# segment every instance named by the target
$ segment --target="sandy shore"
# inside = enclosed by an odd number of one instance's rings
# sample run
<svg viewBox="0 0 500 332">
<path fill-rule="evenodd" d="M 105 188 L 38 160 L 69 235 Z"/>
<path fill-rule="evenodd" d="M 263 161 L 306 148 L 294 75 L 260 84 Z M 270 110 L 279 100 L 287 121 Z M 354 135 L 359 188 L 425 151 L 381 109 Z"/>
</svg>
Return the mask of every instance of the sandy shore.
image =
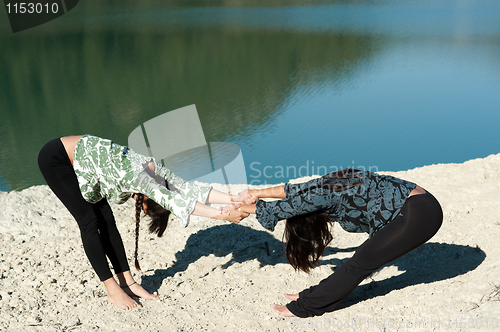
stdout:
<svg viewBox="0 0 500 332">
<path fill-rule="evenodd" d="M 355 249 L 368 235 L 347 233 L 335 224 L 333 242 L 326 252 L 322 266 L 313 270 L 312 274 L 297 273 L 285 262 L 282 247 L 283 222 L 272 234 L 263 229 L 252 216 L 237 226 L 209 219 L 195 218 L 188 228 L 182 228 L 174 217 L 164 237 L 158 238 L 147 233 L 144 221 L 139 246 L 142 272 L 131 271 L 146 289 L 159 295 L 160 301 L 141 301 L 143 308 L 123 312 L 107 302 L 104 288 L 94 273 L 84 253 L 76 223 L 47 186 L 35 186 L 19 192 L 0 193 L 0 240 L 2 245 L 0 264 L 0 330 L 21 331 L 312 331 L 332 330 L 341 331 L 404 331 L 408 330 L 443 331 L 500 330 L 500 154 L 459 164 L 438 164 L 390 174 L 418 183 L 436 196 L 444 209 L 444 222 L 440 231 L 426 244 L 383 268 L 362 283 L 337 311 L 318 317 L 300 320 L 280 317 L 271 310 L 271 303 L 286 303 L 283 292 L 296 292 L 317 283 L 353 254 Z M 132 267 L 134 241 L 134 209 L 131 201 L 123 205 L 112 205 Z M 231 191 L 238 192 L 243 186 L 234 185 Z M 215 185 L 216 189 L 224 190 L 223 186 Z"/>
</svg>

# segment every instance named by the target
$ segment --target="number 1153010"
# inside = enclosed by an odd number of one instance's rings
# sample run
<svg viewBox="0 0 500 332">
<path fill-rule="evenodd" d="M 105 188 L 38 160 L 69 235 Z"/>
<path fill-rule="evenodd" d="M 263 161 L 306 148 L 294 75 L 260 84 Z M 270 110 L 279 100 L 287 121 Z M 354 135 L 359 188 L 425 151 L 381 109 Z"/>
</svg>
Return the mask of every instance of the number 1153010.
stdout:
<svg viewBox="0 0 500 332">
<path fill-rule="evenodd" d="M 59 12 L 59 7 L 57 3 L 46 4 L 38 3 L 28 3 L 18 2 L 14 3 L 6 3 L 7 14 L 48 14 L 52 13 L 54 14 Z"/>
</svg>

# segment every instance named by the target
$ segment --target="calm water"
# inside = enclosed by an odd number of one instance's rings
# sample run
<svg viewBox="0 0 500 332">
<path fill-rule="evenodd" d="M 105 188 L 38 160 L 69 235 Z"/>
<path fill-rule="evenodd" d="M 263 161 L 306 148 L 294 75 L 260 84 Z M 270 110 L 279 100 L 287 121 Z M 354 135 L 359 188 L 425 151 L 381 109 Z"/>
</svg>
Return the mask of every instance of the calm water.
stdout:
<svg viewBox="0 0 500 332">
<path fill-rule="evenodd" d="M 460 162 L 500 152 L 500 2 L 496 0 L 428 1 L 277 1 L 250 1 L 241 6 L 235 1 L 170 1 L 166 7 L 163 1 L 101 1 L 83 1 L 73 10 L 60 18 L 39 27 L 13 34 L 3 11 L 0 18 L 0 191 L 18 190 L 44 182 L 37 168 L 36 159 L 39 150 L 48 139 L 64 135 L 92 133 L 126 145 L 129 133 L 140 124 L 160 114 L 191 104 L 196 104 L 207 142 L 234 142 L 241 147 L 249 181 L 255 184 L 283 182 L 293 177 L 323 173 L 327 170 L 350 166 L 372 167 L 381 170 L 402 170 L 435 163 Z"/>
</svg>

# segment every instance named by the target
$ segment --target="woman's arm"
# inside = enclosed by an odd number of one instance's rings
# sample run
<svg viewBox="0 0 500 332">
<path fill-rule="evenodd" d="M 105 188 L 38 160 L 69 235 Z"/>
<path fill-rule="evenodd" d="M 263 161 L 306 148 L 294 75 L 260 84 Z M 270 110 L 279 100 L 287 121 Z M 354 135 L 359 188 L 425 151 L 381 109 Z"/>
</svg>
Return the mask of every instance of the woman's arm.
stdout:
<svg viewBox="0 0 500 332">
<path fill-rule="evenodd" d="M 263 198 L 286 198 L 283 185 L 278 186 L 262 189 L 247 189 L 241 192 L 238 196 L 218 191 L 219 190 L 212 189 L 208 197 L 207 203 L 222 204 L 229 204 L 237 202 L 243 202 L 247 204 L 251 204 L 255 203 L 258 199 Z"/>
<path fill-rule="evenodd" d="M 167 182 L 172 183 L 176 187 L 180 189 L 186 188 L 189 190 L 196 190 L 200 187 L 190 181 L 186 181 L 172 173 L 168 168 L 158 165 L 160 167 L 155 167 L 155 163 L 150 162 L 148 165 L 151 171 L 152 171 L 159 175 L 164 177 Z M 235 202 L 239 202 L 238 196 L 226 193 L 224 193 L 214 189 L 211 189 L 207 198 L 206 203 L 221 204 L 230 204 Z"/>
<path fill-rule="evenodd" d="M 226 193 L 224 193 L 214 189 L 212 189 L 209 194 L 207 199 L 207 203 L 222 204 L 230 204 L 235 202 L 239 202 L 239 196 L 234 195 Z"/>
<path fill-rule="evenodd" d="M 180 192 L 183 195 L 188 195 L 192 196 L 193 194 L 197 196 L 197 200 L 202 202 L 206 202 L 209 194 L 212 189 L 211 187 L 198 186 L 198 185 L 192 182 L 186 181 L 180 177 L 176 175 L 169 169 L 165 167 L 158 163 L 149 162 L 148 164 L 149 170 L 153 171 L 157 176 L 166 181 L 168 187 L 172 190 Z"/>
<path fill-rule="evenodd" d="M 278 199 L 286 198 L 286 196 L 283 185 L 273 187 L 261 189 L 250 189 L 242 191 L 238 196 L 239 201 L 243 202 L 246 204 L 251 204 L 255 203 L 258 199 L 263 198 L 280 198 Z"/>
<path fill-rule="evenodd" d="M 257 220 L 267 229 L 273 231 L 278 221 L 290 218 L 294 216 L 301 215 L 316 211 L 321 211 L 330 212 L 338 205 L 342 198 L 336 193 L 325 194 L 312 191 L 313 192 L 304 193 L 288 197 L 288 198 L 272 201 L 259 200 L 256 204 L 256 209 L 255 211 Z"/>
<path fill-rule="evenodd" d="M 245 204 L 238 208 L 239 211 L 249 214 L 255 214 L 256 212 L 256 204 Z"/>
<path fill-rule="evenodd" d="M 206 217 L 238 223 L 249 215 L 248 213 L 241 211 L 235 208 L 231 209 L 226 212 L 222 213 L 221 210 L 216 209 L 208 206 L 201 203 L 197 202 L 194 210 L 191 215 Z"/>
</svg>

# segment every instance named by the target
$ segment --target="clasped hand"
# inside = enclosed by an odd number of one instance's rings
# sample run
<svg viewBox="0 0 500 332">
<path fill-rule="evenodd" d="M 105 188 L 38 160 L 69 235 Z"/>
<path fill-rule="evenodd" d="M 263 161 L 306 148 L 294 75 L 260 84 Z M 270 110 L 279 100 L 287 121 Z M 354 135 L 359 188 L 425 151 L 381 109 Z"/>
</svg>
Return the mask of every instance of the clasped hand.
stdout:
<svg viewBox="0 0 500 332">
<path fill-rule="evenodd" d="M 234 223 L 238 223 L 243 219 L 249 216 L 249 214 L 245 212 L 239 210 L 239 208 L 244 204 L 240 202 L 238 202 L 238 203 L 225 206 L 224 206 L 220 208 L 219 209 L 220 214 L 224 214 L 225 215 L 223 219 Z"/>
<path fill-rule="evenodd" d="M 250 190 L 246 189 L 239 193 L 237 200 L 239 202 L 241 202 L 247 205 L 256 203 L 258 199 L 257 197 L 251 194 Z"/>
<path fill-rule="evenodd" d="M 241 192 L 237 196 L 232 199 L 235 203 L 233 204 L 227 205 L 220 208 L 219 209 L 220 214 L 224 214 L 225 215 L 224 219 L 235 223 L 239 223 L 244 218 L 248 217 L 249 213 L 241 209 L 244 205 L 248 205 L 253 204 L 258 200 L 258 198 L 250 194 L 250 190 L 246 189 Z"/>
</svg>

